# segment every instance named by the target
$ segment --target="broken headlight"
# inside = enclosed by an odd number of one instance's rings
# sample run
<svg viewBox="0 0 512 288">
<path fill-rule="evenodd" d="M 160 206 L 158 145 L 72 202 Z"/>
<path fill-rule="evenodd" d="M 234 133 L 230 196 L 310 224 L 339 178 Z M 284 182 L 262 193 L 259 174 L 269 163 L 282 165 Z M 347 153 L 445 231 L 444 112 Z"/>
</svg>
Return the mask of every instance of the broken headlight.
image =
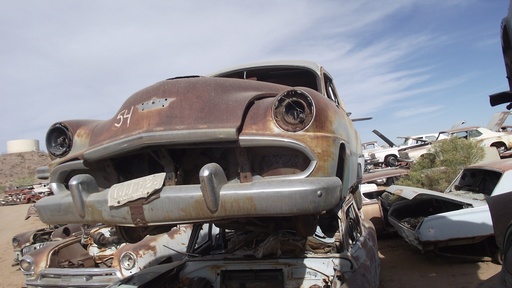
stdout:
<svg viewBox="0 0 512 288">
<path fill-rule="evenodd" d="M 51 126 L 46 135 L 46 146 L 48 151 L 52 156 L 57 157 L 62 157 L 68 154 L 71 149 L 72 145 L 72 137 L 69 128 L 62 124 L 58 123 Z"/>
<path fill-rule="evenodd" d="M 130 252 L 124 252 L 121 256 L 119 261 L 122 268 L 126 270 L 130 270 L 134 268 L 136 264 L 137 260 L 137 259 L 134 253 Z"/>
<path fill-rule="evenodd" d="M 14 248 L 18 248 L 18 247 L 20 243 L 20 239 L 16 237 L 13 237 L 12 242 L 12 244 Z"/>
<path fill-rule="evenodd" d="M 273 117 L 276 124 L 282 129 L 289 132 L 298 132 L 307 128 L 313 120 L 315 111 L 312 98 L 305 92 L 301 90 L 293 89 L 284 92 L 277 96 L 273 105 Z"/>
<path fill-rule="evenodd" d="M 34 261 L 32 257 L 28 255 L 26 255 L 20 260 L 19 265 L 20 268 L 24 274 L 29 274 L 34 272 Z"/>
</svg>

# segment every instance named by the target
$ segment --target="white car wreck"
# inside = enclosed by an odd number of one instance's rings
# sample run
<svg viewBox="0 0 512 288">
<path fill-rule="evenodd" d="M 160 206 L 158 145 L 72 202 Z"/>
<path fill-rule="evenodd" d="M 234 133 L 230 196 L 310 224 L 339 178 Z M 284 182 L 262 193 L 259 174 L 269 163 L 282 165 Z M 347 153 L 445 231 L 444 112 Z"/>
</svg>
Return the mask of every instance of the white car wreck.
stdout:
<svg viewBox="0 0 512 288">
<path fill-rule="evenodd" d="M 406 241 L 424 251 L 436 251 L 440 248 L 444 247 L 478 243 L 484 244 L 490 249 L 491 257 L 498 257 L 498 250 L 495 244 L 492 219 L 486 199 L 509 191 L 512 186 L 512 159 L 501 160 L 477 164 L 469 166 L 460 173 L 444 193 L 411 187 L 393 185 L 382 195 L 380 199 L 389 222 Z"/>
<path fill-rule="evenodd" d="M 399 158 L 398 156 L 399 161 L 412 163 L 419 159 L 423 154 L 428 153 L 431 147 L 431 144 L 444 139 L 455 137 L 473 141 L 479 141 L 482 147 L 495 147 L 502 158 L 508 157 L 512 148 L 512 133 L 503 130 L 504 126 L 503 125 L 511 112 L 507 111 L 495 113 L 486 127 L 475 126 L 459 127 L 441 131 L 439 132 L 436 140 L 431 142 L 402 148 L 398 150 Z"/>
</svg>

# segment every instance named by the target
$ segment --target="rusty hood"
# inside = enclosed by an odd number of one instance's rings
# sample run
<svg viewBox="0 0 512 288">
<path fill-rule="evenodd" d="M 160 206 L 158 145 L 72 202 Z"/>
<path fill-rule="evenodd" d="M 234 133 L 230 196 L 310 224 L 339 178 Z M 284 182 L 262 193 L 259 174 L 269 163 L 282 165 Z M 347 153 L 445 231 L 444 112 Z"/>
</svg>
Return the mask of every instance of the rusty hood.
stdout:
<svg viewBox="0 0 512 288">
<path fill-rule="evenodd" d="M 288 86 L 249 80 L 218 78 L 210 77 L 186 77 L 165 80 L 138 91 L 126 100 L 113 118 L 103 121 L 77 121 L 61 122 L 70 126 L 74 135 L 72 151 L 67 158 L 75 155 L 78 159 L 83 152 L 85 160 L 93 160 L 103 157 L 105 153 L 110 154 L 162 143 L 194 142 L 199 143 L 222 139 L 226 141 L 237 139 L 244 117 L 252 102 L 262 98 L 274 97 L 279 93 L 289 88 Z"/>
</svg>

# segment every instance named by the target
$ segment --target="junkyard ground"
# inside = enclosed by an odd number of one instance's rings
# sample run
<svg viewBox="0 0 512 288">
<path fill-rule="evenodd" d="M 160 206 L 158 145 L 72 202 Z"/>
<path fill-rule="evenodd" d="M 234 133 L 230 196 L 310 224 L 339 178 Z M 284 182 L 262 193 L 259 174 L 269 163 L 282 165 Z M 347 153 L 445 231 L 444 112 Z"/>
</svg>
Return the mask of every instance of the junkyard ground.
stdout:
<svg viewBox="0 0 512 288">
<path fill-rule="evenodd" d="M 429 287 L 466 287 L 471 288 L 504 287 L 500 279 L 501 266 L 485 261 L 479 261 L 423 254 L 417 249 L 407 244 L 399 237 L 388 236 L 379 240 L 379 251 L 381 262 L 381 272 L 380 283 L 382 288 L 408 287 L 424 288 Z M 0 207 L 0 218 L 2 222 L 0 229 L 0 288 L 22 287 L 25 279 L 17 267 L 11 267 L 13 255 L 11 243 L 12 236 L 18 233 L 44 227 L 42 223 L 35 217 L 24 220 L 29 204 L 25 205 L 9 206 Z"/>
</svg>

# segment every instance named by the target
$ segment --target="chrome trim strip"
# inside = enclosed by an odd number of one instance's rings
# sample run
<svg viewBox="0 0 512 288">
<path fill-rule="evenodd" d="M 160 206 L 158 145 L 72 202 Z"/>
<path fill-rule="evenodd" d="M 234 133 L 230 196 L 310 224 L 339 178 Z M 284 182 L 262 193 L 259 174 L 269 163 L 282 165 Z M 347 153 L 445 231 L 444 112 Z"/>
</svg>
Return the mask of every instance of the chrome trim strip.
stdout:
<svg viewBox="0 0 512 288">
<path fill-rule="evenodd" d="M 174 131 L 152 132 L 143 133 L 102 145 L 84 152 L 84 159 L 88 161 L 93 161 L 110 157 L 147 146 L 162 145 L 167 145 L 179 143 L 203 143 L 219 141 L 236 141 L 238 138 L 238 134 L 236 128 L 224 128 L 222 129 L 199 129 Z"/>
<path fill-rule="evenodd" d="M 308 147 L 302 143 L 295 140 L 290 139 L 286 138 L 273 137 L 239 136 L 239 142 L 241 147 L 262 147 L 269 146 L 282 147 L 286 147 L 301 151 L 303 153 L 310 159 L 310 163 L 308 167 L 302 172 L 297 174 L 280 176 L 276 176 L 264 177 L 267 178 L 274 178 L 278 177 L 281 178 L 285 177 L 289 179 L 293 179 L 304 178 L 311 174 L 318 162 L 316 158 L 314 153 Z"/>
<path fill-rule="evenodd" d="M 48 268 L 41 271 L 34 279 L 26 280 L 25 285 L 32 287 L 105 287 L 123 278 L 121 274 L 117 269 L 111 268 Z"/>
</svg>

